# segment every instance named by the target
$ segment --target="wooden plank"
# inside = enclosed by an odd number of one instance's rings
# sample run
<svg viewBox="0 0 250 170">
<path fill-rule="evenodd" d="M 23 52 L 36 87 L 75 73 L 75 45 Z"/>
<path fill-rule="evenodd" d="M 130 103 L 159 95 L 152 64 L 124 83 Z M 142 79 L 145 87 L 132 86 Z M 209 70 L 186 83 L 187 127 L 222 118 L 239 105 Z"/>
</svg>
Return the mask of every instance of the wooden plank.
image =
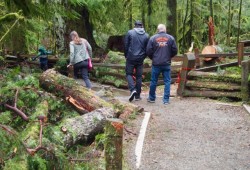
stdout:
<svg viewBox="0 0 250 170">
<path fill-rule="evenodd" d="M 239 41 L 239 43 L 243 43 L 244 45 L 244 47 L 250 46 L 250 40 L 247 40 L 243 41 Z"/>
<path fill-rule="evenodd" d="M 199 54 L 199 57 L 206 57 L 210 58 L 225 57 L 237 57 L 238 55 L 238 53 L 220 53 L 218 54 Z M 250 55 L 250 52 L 246 52 L 244 53 L 243 51 L 243 55 L 245 56 Z"/>
</svg>

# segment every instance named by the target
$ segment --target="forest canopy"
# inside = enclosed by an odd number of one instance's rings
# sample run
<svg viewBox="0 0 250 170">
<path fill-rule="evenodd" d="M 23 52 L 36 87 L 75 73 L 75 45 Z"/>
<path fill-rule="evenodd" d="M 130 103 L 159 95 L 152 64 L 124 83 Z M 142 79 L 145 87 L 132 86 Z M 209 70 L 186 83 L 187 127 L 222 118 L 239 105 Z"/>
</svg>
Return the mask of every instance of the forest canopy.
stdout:
<svg viewBox="0 0 250 170">
<path fill-rule="evenodd" d="M 95 50 L 102 49 L 105 51 L 108 38 L 114 35 L 124 35 L 128 30 L 132 28 L 135 20 L 141 20 L 144 24 L 145 29 L 151 36 L 155 33 L 157 25 L 160 23 L 166 24 L 168 32 L 176 38 L 179 49 L 179 53 L 186 53 L 192 42 L 194 42 L 195 47 L 201 49 L 208 44 L 208 27 L 207 23 L 210 16 L 213 18 L 215 27 L 215 40 L 225 52 L 234 51 L 238 41 L 250 39 L 250 1 L 234 0 L 208 0 L 159 0 L 155 1 L 149 0 L 85 0 L 28 0 L 24 1 L 14 0 L 0 0 L 0 20 L 1 26 L 0 37 L 1 51 L 7 50 L 16 52 L 27 53 L 35 53 L 40 45 L 45 46 L 57 54 L 62 54 L 66 53 L 68 49 L 69 33 L 73 30 L 78 31 L 80 35 L 88 40 Z"/>
</svg>

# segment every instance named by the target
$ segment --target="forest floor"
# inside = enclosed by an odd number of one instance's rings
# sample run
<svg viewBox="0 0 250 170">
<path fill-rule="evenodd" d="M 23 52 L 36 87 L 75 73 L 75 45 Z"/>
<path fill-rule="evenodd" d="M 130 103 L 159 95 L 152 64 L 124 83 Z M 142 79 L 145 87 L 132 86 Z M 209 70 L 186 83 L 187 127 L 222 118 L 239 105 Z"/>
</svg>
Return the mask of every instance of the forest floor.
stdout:
<svg viewBox="0 0 250 170">
<path fill-rule="evenodd" d="M 134 119 L 130 119 L 125 123 L 125 127 L 130 131 L 124 131 L 124 165 L 124 169 L 135 170 L 133 169 L 148 170 L 221 170 L 250 170 L 250 115 L 240 103 L 224 103 L 214 100 L 199 98 L 180 98 L 175 96 L 176 92 L 176 85 L 171 85 L 171 97 L 169 105 L 162 105 L 162 88 L 157 89 L 158 98 L 155 103 L 147 103 L 148 90 L 144 90 L 142 94 L 142 101 L 133 101 L 134 104 L 143 107 L 145 111 L 152 113 L 147 127 L 142 151 L 141 160 L 138 164 L 135 154 L 135 148 L 144 116 L 144 114 L 137 115 Z M 123 101 L 128 101 L 128 95 L 123 95 L 115 97 Z"/>
</svg>

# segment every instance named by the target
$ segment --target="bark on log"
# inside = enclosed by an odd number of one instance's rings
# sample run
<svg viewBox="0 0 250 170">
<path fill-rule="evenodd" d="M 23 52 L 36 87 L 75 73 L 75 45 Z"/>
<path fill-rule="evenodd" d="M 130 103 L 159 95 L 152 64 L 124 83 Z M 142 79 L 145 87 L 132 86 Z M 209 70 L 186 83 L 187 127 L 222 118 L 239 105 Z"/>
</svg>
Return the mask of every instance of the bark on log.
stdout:
<svg viewBox="0 0 250 170">
<path fill-rule="evenodd" d="M 64 120 L 61 124 L 60 126 L 67 131 L 66 132 L 63 140 L 66 148 L 69 148 L 77 143 L 86 144 L 92 139 L 99 133 L 103 132 L 104 127 L 107 120 L 107 118 L 111 118 L 115 117 L 114 109 L 110 108 L 101 108 L 96 110 L 95 110 L 84 115 Z"/>
<path fill-rule="evenodd" d="M 91 90 L 87 89 L 83 86 L 76 82 L 74 79 L 64 76 L 52 69 L 49 69 L 42 74 L 39 80 L 40 84 L 41 88 L 42 87 L 46 90 L 53 93 L 58 96 L 77 101 L 77 103 L 70 103 L 81 113 L 86 113 L 86 109 L 89 113 L 90 112 L 99 108 L 106 107 L 112 107 L 112 104 L 109 103 L 94 94 Z"/>
<path fill-rule="evenodd" d="M 239 91 L 241 90 L 241 86 L 239 84 L 233 83 L 217 82 L 213 82 L 209 81 L 205 82 L 190 80 L 186 82 L 186 87 L 193 88 L 202 88 L 218 90 L 235 91 Z"/>
<path fill-rule="evenodd" d="M 212 81 L 220 81 L 236 83 L 241 83 L 241 75 L 231 74 L 219 74 L 215 72 L 211 73 L 211 72 L 193 71 L 190 71 L 188 74 L 188 78 L 186 79 L 190 80 L 194 79 L 198 79 L 202 78 L 202 80 L 209 79 L 210 81 L 214 80 Z"/>
</svg>

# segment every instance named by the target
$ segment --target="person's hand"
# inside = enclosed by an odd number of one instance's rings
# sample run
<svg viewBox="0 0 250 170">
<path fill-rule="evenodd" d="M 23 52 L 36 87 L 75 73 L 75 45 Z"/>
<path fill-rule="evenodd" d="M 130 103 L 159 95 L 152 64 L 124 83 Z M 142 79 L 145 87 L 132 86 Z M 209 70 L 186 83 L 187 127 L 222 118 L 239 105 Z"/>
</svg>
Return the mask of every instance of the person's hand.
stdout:
<svg viewBox="0 0 250 170">
<path fill-rule="evenodd" d="M 67 67 L 68 68 L 72 66 L 72 64 L 68 64 Z"/>
</svg>

